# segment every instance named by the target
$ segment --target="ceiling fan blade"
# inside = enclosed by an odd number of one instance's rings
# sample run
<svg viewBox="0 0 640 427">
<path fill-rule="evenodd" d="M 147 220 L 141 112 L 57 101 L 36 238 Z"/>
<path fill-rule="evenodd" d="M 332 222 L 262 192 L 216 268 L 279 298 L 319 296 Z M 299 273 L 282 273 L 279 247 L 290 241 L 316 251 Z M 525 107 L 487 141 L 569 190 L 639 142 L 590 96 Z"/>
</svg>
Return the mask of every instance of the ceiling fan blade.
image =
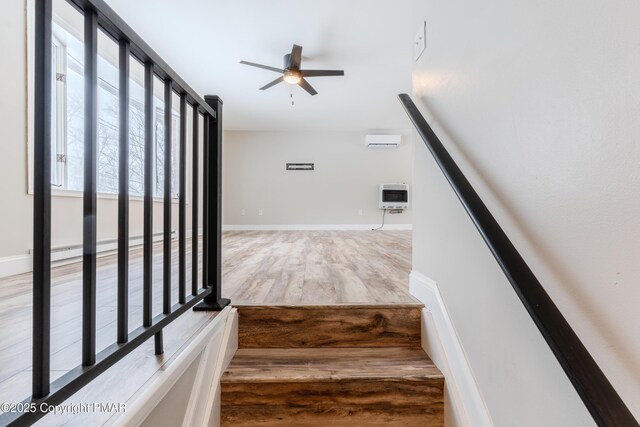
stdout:
<svg viewBox="0 0 640 427">
<path fill-rule="evenodd" d="M 311 77 L 332 76 L 344 76 L 344 70 L 301 70 L 301 75 L 305 77 Z"/>
<path fill-rule="evenodd" d="M 278 78 L 264 86 L 259 89 L 261 90 L 265 90 L 280 83 L 284 81 L 284 80 L 283 76 L 282 76 Z"/>
<path fill-rule="evenodd" d="M 303 77 L 298 84 L 301 87 L 305 90 L 311 95 L 314 96 L 318 93 Z"/>
<path fill-rule="evenodd" d="M 255 67 L 272 71 L 280 73 L 284 73 L 284 70 L 277 68 L 264 65 L 250 62 L 246 61 L 240 61 L 241 64 L 247 65 Z"/>
<path fill-rule="evenodd" d="M 302 57 L 302 47 L 298 45 L 294 44 L 292 48 L 291 54 L 289 60 L 289 68 L 300 69 Z"/>
</svg>

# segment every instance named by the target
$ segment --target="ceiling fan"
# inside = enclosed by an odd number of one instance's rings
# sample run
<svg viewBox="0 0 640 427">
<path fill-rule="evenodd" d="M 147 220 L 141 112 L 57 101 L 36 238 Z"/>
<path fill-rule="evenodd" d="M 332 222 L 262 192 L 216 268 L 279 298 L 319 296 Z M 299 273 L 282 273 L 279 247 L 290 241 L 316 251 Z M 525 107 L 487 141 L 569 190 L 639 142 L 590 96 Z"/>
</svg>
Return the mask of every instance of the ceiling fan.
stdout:
<svg viewBox="0 0 640 427">
<path fill-rule="evenodd" d="M 302 47 L 294 44 L 291 53 L 284 55 L 284 67 L 283 69 L 245 61 L 239 63 L 251 66 L 280 73 L 283 75 L 259 89 L 265 90 L 282 82 L 292 84 L 296 84 L 313 96 L 318 93 L 309 83 L 304 77 L 340 76 L 344 76 L 344 70 L 301 70 L 302 52 Z"/>
</svg>

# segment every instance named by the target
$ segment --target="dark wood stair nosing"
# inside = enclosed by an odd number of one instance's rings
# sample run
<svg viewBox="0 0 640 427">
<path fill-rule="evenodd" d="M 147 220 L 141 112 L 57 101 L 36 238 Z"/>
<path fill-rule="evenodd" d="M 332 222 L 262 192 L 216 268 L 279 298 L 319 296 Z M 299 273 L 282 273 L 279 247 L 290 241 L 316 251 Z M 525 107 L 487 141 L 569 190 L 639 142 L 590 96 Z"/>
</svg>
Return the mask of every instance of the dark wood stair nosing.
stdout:
<svg viewBox="0 0 640 427">
<path fill-rule="evenodd" d="M 239 310 L 246 309 L 303 309 L 307 310 L 350 309 L 376 309 L 380 308 L 387 309 L 420 309 L 425 307 L 424 303 L 417 302 L 415 303 L 386 303 L 382 304 L 368 303 L 348 303 L 326 304 L 261 304 L 247 303 L 233 304 L 233 306 Z"/>
</svg>

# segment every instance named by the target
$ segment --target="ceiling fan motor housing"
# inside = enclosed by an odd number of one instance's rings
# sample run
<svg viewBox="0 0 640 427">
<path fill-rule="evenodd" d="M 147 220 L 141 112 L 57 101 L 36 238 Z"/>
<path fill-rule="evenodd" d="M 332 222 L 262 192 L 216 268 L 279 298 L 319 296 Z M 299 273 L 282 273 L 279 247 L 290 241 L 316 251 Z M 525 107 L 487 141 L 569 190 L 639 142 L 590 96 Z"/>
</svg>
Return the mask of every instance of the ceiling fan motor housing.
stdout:
<svg viewBox="0 0 640 427">
<path fill-rule="evenodd" d="M 283 80 L 290 84 L 297 84 L 301 81 L 302 77 L 299 67 L 292 66 L 291 61 L 290 63 L 291 58 L 291 54 L 286 54 L 283 59 L 284 63 L 284 67 Z"/>
<path fill-rule="evenodd" d="M 290 64 L 291 55 L 290 53 L 284 55 L 283 64 L 283 68 L 286 70 L 294 70 L 295 68 L 296 67 L 291 67 Z"/>
</svg>

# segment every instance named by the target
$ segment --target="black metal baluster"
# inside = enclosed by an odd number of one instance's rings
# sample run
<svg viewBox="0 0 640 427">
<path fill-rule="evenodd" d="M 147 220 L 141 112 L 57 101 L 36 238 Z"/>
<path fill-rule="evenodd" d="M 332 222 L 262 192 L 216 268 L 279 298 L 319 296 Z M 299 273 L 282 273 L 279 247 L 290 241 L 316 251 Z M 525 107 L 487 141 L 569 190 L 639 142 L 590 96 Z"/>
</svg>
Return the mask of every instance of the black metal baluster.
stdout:
<svg viewBox="0 0 640 427">
<path fill-rule="evenodd" d="M 143 214 L 144 218 L 143 233 L 143 326 L 151 326 L 152 322 L 152 278 L 153 268 L 152 264 L 153 260 L 153 175 L 154 145 L 154 102 L 153 89 L 154 67 L 152 63 L 148 62 L 145 65 L 145 103 L 144 108 L 145 112 L 144 129 L 145 127 L 144 170 L 144 210 Z"/>
<path fill-rule="evenodd" d="M 118 207 L 118 285 L 117 308 L 117 343 L 125 343 L 128 339 L 128 294 L 129 286 L 128 282 L 129 274 L 129 195 L 129 106 L 130 45 L 127 40 L 121 39 L 119 45 L 119 184 Z"/>
<path fill-rule="evenodd" d="M 40 403 L 55 405 L 66 400 L 153 336 L 158 354 L 162 352 L 162 330 L 208 295 L 207 280 L 202 283 L 204 290 L 198 287 L 199 201 L 198 176 L 199 168 L 198 133 L 199 113 L 205 114 L 207 123 L 216 118 L 216 112 L 103 1 L 68 0 L 85 18 L 85 137 L 83 228 L 82 364 L 55 381 L 50 380 L 51 265 L 51 176 L 54 151 L 52 143 L 52 93 L 54 78 L 52 59 L 52 0 L 35 0 L 34 42 L 34 164 L 33 181 L 34 201 L 33 247 L 33 339 L 32 396 L 22 402 L 25 408 L 36 402 L 38 409 L 33 412 L 6 412 L 0 415 L 0 425 L 31 425 L 46 414 L 40 408 Z M 127 40 L 130 55 L 126 58 L 120 45 L 121 62 L 120 79 L 130 71 L 127 63 L 133 55 L 145 63 L 144 178 L 143 325 L 127 334 L 128 242 L 126 193 L 131 176 L 123 173 L 125 150 L 120 150 L 118 172 L 120 178 L 118 210 L 118 320 L 117 324 L 118 340 L 96 354 L 96 217 L 98 177 L 97 43 L 98 27 L 114 40 Z M 193 297 L 172 307 L 171 314 L 152 315 L 152 303 L 154 178 L 156 155 L 153 83 L 154 71 L 167 80 L 194 106 L 194 216 L 194 266 Z M 124 129 L 130 125 L 130 96 L 120 96 L 120 146 L 130 137 Z M 130 81 L 121 80 L 119 92 L 130 92 Z"/>
<path fill-rule="evenodd" d="M 199 137 L 198 133 L 199 117 L 199 108 L 198 104 L 194 104 L 193 109 L 193 134 L 192 147 L 193 153 L 192 164 L 192 295 L 198 295 L 198 241 L 199 237 L 198 222 L 199 208 L 198 204 L 199 192 L 199 187 L 198 183 L 199 177 Z"/>
<path fill-rule="evenodd" d="M 34 398 L 41 398 L 50 393 L 50 299 L 51 283 L 50 279 L 51 259 L 51 135 L 52 69 L 52 0 L 37 0 L 35 4 L 35 61 L 34 94 L 34 170 L 33 283 L 33 303 L 32 394 Z"/>
<path fill-rule="evenodd" d="M 184 304 L 186 300 L 186 203 L 186 134 L 187 112 L 186 94 L 182 93 L 180 97 L 180 130 L 179 153 L 179 246 L 179 266 L 178 270 L 179 278 L 179 303 Z"/>
<path fill-rule="evenodd" d="M 84 367 L 95 363 L 96 339 L 96 276 L 97 190 L 97 91 L 98 87 L 97 64 L 97 39 L 98 19 L 96 11 L 86 9 L 84 16 L 84 63 L 85 96 L 84 110 L 85 117 L 84 130 L 84 185 L 83 208 L 83 315 L 82 328 L 83 332 L 82 349 L 82 359 Z"/>
<path fill-rule="evenodd" d="M 222 270 L 221 259 L 222 261 L 222 249 L 221 245 L 222 229 L 222 149 L 223 140 L 222 111 L 223 101 L 217 96 L 206 96 L 205 101 L 213 108 L 216 113 L 216 119 L 210 121 L 209 142 L 209 161 L 210 165 L 209 174 L 209 187 L 210 195 L 209 202 L 210 206 L 209 211 L 209 229 L 210 235 L 208 257 L 207 261 L 211 267 L 215 268 L 214 272 L 209 272 L 209 285 L 214 288 L 211 294 L 205 302 L 213 301 L 220 305 L 220 309 L 231 302 L 227 299 L 221 298 Z"/>
<path fill-rule="evenodd" d="M 171 311 L 171 271 L 172 273 L 171 241 L 172 179 L 172 80 L 165 80 L 164 101 L 164 212 L 163 251 L 163 313 L 168 315 Z"/>
<path fill-rule="evenodd" d="M 158 355 L 163 354 L 164 350 L 163 349 L 163 329 L 160 329 L 154 336 L 155 350 L 155 354 Z"/>
<path fill-rule="evenodd" d="M 203 118 L 203 164 L 202 197 L 203 204 L 202 209 L 202 226 L 203 230 L 202 245 L 202 289 L 208 289 L 208 267 L 207 263 L 208 243 L 207 245 L 209 235 L 208 228 L 208 178 L 207 180 L 208 175 L 209 161 L 208 163 L 209 151 L 207 142 L 208 140 L 209 128 L 208 124 L 210 115 L 204 113 Z"/>
<path fill-rule="evenodd" d="M 222 233 L 222 148 L 223 138 L 222 115 L 222 100 L 217 96 L 206 96 L 205 101 L 216 113 L 215 121 L 211 116 L 206 124 L 209 129 L 207 133 L 208 138 L 204 142 L 208 149 L 208 154 L 205 164 L 205 168 L 208 172 L 205 178 L 207 185 L 207 215 L 205 219 L 207 226 L 207 242 L 205 246 L 207 253 L 203 263 L 207 266 L 207 286 L 211 287 L 211 293 L 199 304 L 194 307 L 194 311 L 218 311 L 230 304 L 230 300 L 221 296 L 222 274 L 222 247 L 221 243 Z"/>
</svg>

